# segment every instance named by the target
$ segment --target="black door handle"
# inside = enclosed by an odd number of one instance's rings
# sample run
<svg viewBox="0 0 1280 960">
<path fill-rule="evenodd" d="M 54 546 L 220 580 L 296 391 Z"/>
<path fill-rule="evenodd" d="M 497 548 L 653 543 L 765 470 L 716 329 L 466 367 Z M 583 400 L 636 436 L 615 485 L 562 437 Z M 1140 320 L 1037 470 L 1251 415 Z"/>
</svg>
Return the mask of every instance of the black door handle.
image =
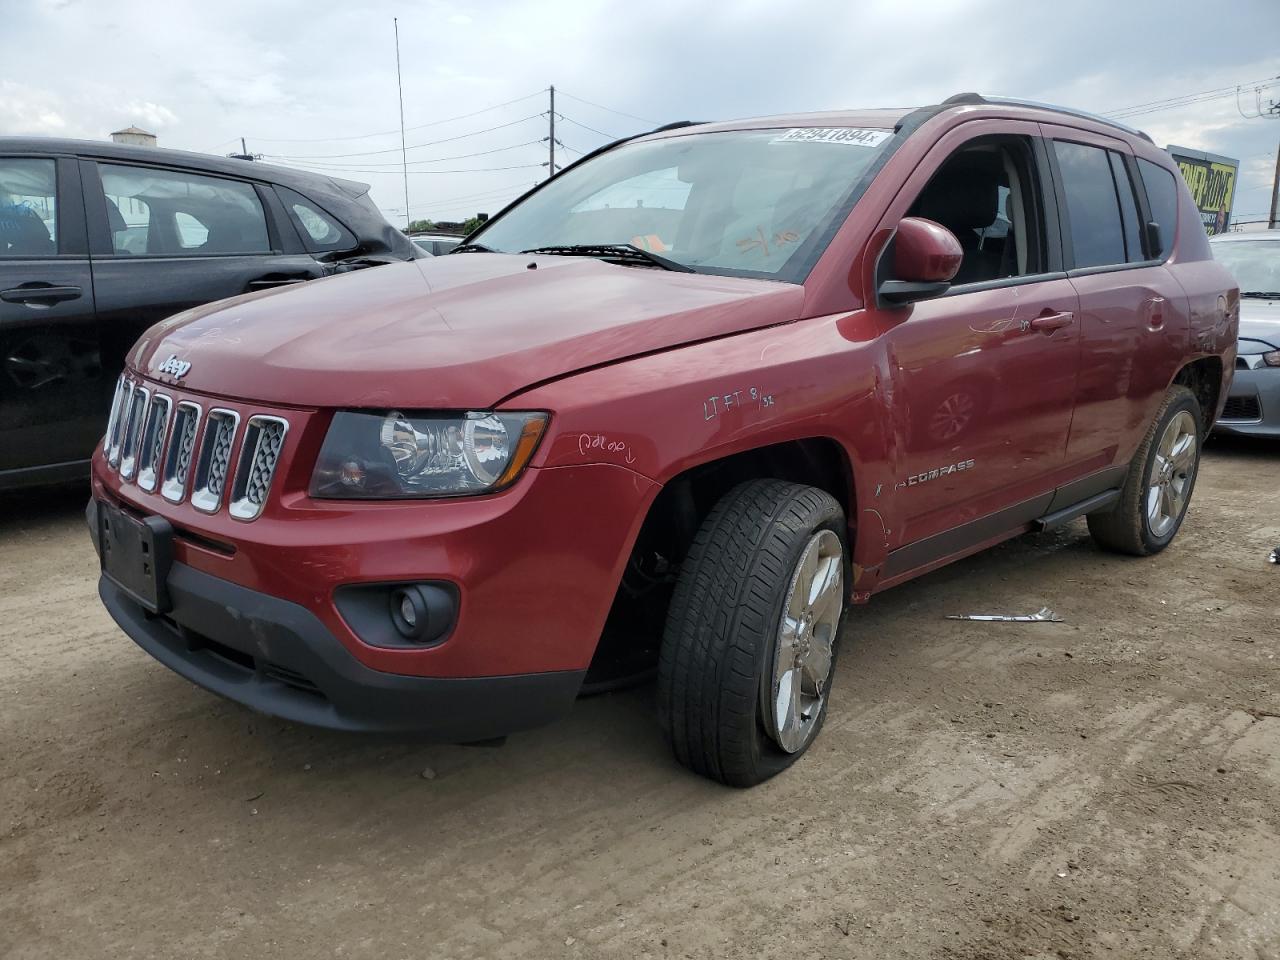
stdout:
<svg viewBox="0 0 1280 960">
<path fill-rule="evenodd" d="M 46 284 L 30 284 L 0 291 L 0 300 L 35 307 L 49 307 L 56 303 L 80 298 L 82 294 L 81 288 L 77 286 L 57 286 Z"/>
</svg>

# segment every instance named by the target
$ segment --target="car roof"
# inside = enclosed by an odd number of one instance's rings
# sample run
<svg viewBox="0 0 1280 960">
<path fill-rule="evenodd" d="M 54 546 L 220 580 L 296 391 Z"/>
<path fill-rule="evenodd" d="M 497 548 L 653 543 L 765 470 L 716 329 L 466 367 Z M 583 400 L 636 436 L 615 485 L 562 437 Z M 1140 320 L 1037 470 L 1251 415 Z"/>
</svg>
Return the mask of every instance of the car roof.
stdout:
<svg viewBox="0 0 1280 960">
<path fill-rule="evenodd" d="M 69 154 L 92 159 L 129 161 L 206 171 L 303 189 L 322 183 L 355 200 L 368 192 L 368 184 L 263 163 L 166 148 L 141 146 L 99 141 L 44 137 L 0 137 L 0 154 Z"/>
<path fill-rule="evenodd" d="M 713 132 L 794 127 L 860 127 L 898 130 L 905 126 L 913 127 L 944 112 L 973 113 L 979 116 L 1025 119 L 1035 122 L 1054 122 L 1083 127 L 1109 136 L 1143 140 L 1148 144 L 1154 143 L 1146 133 L 1111 119 L 1073 108 L 1012 98 L 986 96 L 974 93 L 961 93 L 935 104 L 918 107 L 900 107 L 865 109 L 847 109 L 819 112 L 797 113 L 723 121 L 668 124 L 638 138 L 682 135 L 694 132 Z"/>
<path fill-rule="evenodd" d="M 1209 238 L 1211 243 L 1251 241 L 1280 241 L 1280 228 L 1271 228 L 1266 230 L 1246 232 L 1234 232 L 1215 235 Z"/>
<path fill-rule="evenodd" d="M 458 234 L 423 232 L 408 235 L 411 240 L 455 240 L 460 241 L 465 239 L 464 235 Z"/>
</svg>

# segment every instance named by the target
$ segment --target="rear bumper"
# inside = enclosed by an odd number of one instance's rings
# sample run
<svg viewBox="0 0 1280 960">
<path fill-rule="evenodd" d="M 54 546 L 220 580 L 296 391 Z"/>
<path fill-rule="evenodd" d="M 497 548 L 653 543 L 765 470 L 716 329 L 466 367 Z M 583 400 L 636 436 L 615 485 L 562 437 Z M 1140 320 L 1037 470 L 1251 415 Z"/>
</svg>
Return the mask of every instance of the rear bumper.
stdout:
<svg viewBox="0 0 1280 960">
<path fill-rule="evenodd" d="M 99 596 L 116 622 L 143 649 L 172 670 L 213 693 L 282 719 L 338 730 L 412 734 L 440 742 L 465 743 L 495 738 L 551 722 L 570 711 L 586 671 L 561 671 L 523 675 L 468 678 L 433 678 L 392 674 L 368 668 L 353 657 L 343 644 L 305 607 L 214 577 L 180 563 L 173 566 L 167 583 L 173 611 L 165 616 L 150 615 L 104 575 L 99 582 Z"/>
<path fill-rule="evenodd" d="M 1236 369 L 1223 416 L 1216 423 L 1215 430 L 1222 433 L 1252 436 L 1280 438 L 1280 368 L 1265 368 L 1249 370 Z"/>
</svg>

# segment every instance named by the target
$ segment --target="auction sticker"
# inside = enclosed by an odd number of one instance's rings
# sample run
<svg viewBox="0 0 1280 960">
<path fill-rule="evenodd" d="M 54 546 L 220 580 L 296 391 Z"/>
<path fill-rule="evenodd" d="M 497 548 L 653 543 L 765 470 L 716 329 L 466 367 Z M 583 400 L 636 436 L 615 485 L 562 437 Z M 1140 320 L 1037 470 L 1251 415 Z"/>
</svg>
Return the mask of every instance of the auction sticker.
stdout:
<svg viewBox="0 0 1280 960">
<path fill-rule="evenodd" d="M 886 130 L 851 128 L 792 128 L 784 134 L 773 139 L 772 143 L 793 142 L 820 143 L 834 143 L 873 147 L 877 147 L 892 137 L 892 133 Z"/>
</svg>

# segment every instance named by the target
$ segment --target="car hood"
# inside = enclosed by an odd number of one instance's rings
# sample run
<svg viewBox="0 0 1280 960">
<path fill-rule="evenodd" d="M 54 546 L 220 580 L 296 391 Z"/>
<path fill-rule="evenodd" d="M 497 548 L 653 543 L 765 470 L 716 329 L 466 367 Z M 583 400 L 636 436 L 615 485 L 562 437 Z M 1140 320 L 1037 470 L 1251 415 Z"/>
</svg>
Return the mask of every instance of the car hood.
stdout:
<svg viewBox="0 0 1280 960">
<path fill-rule="evenodd" d="M 159 369 L 170 356 L 190 365 L 179 382 L 186 389 L 259 402 L 313 406 L 439 409 L 488 407 L 530 385 L 632 356 L 792 320 L 800 315 L 804 288 L 792 284 L 613 265 L 589 258 L 468 253 L 385 266 L 210 304 L 172 317 L 148 330 L 129 355 L 130 367 L 163 382 L 176 382 Z"/>
<path fill-rule="evenodd" d="M 1239 338 L 1243 341 L 1251 340 L 1260 341 L 1272 349 L 1280 349 L 1280 299 L 1262 299 L 1241 297 L 1240 302 Z M 1241 353 L 1255 353 L 1262 352 L 1254 345 L 1241 343 Z"/>
</svg>

